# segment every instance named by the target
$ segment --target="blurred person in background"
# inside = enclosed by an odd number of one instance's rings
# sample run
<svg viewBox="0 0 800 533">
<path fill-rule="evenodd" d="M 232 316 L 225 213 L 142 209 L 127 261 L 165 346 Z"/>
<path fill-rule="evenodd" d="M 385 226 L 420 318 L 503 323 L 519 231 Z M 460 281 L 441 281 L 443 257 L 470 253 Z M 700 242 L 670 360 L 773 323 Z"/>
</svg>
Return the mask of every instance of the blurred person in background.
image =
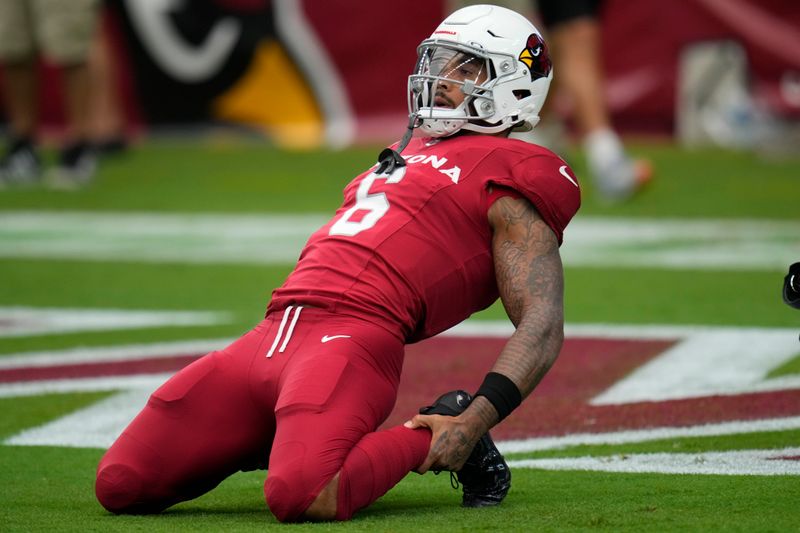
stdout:
<svg viewBox="0 0 800 533">
<path fill-rule="evenodd" d="M 98 9 L 98 0 L 1 0 L 0 5 L 0 59 L 2 63 L 5 104 L 9 119 L 9 134 L 5 152 L 0 160 L 0 183 L 31 183 L 41 179 L 42 163 L 36 137 L 39 114 L 39 60 L 40 55 L 60 68 L 63 87 L 67 125 L 58 155 L 57 165 L 47 175 L 48 184 L 56 188 L 76 188 L 88 182 L 94 173 L 96 162 L 89 138 L 90 79 L 88 65 L 89 50 L 96 33 Z"/>
<path fill-rule="evenodd" d="M 649 161 L 632 159 L 627 153 L 619 136 L 613 128 L 605 98 L 605 82 L 601 57 L 601 27 L 599 15 L 603 0 L 536 0 L 535 5 L 546 29 L 557 77 L 556 90 L 565 92 L 572 101 L 574 118 L 585 154 L 589 173 L 597 191 L 602 198 L 609 201 L 621 201 L 629 198 L 637 192 L 651 179 L 652 169 Z"/>
<path fill-rule="evenodd" d="M 95 488 L 99 503 L 114 513 L 157 513 L 177 503 L 200 496 L 239 470 L 269 469 L 263 492 L 270 509 L 279 521 L 345 520 L 380 497 L 411 471 L 444 470 L 454 472 L 463 489 L 462 504 L 470 508 L 502 503 L 511 485 L 510 469 L 488 434 L 532 392 L 557 358 L 563 341 L 563 271 L 559 250 L 565 228 L 580 206 L 580 188 L 567 163 L 545 148 L 507 137 L 512 130 L 535 127 L 553 75 L 541 33 L 523 16 L 498 6 L 476 5 L 452 13 L 418 48 L 417 66 L 408 81 L 409 124 L 402 141 L 380 152 L 379 161 L 345 187 L 343 203 L 332 219 L 310 237 L 295 267 L 281 287 L 274 289 L 265 320 L 228 347 L 208 354 L 177 373 L 152 394 L 147 404 L 104 455 L 98 466 Z M 406 344 L 434 336 L 493 303 L 499 297 L 516 329 L 474 395 L 458 390 L 444 394 L 405 424 L 377 431 L 395 406 Z"/>
</svg>

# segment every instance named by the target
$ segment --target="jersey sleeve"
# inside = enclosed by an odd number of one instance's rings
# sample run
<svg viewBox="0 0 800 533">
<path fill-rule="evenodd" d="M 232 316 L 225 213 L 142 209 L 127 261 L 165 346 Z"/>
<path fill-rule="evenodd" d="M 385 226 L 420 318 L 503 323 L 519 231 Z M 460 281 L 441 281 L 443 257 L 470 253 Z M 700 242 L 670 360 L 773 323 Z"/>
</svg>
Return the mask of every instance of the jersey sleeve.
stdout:
<svg viewBox="0 0 800 533">
<path fill-rule="evenodd" d="M 490 178 L 490 183 L 515 190 L 532 203 L 544 220 L 557 236 L 559 244 L 562 243 L 564 230 L 580 206 L 580 189 L 579 182 L 570 168 L 563 160 L 553 154 L 538 154 L 526 158 L 512 167 L 510 175 Z"/>
<path fill-rule="evenodd" d="M 504 197 L 510 197 L 515 199 L 524 198 L 519 192 L 512 188 L 500 186 L 495 183 L 491 188 L 487 195 L 485 209 L 487 213 L 494 202 Z"/>
</svg>

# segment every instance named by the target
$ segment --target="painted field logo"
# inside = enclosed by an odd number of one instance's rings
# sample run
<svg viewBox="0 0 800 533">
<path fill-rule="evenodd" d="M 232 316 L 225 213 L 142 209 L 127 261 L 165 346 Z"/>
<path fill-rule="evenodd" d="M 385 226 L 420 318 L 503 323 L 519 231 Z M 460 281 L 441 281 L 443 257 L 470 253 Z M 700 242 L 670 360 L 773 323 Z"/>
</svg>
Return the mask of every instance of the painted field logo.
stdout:
<svg viewBox="0 0 800 533">
<path fill-rule="evenodd" d="M 504 452 L 531 452 L 580 444 L 618 444 L 670 438 L 800 429 L 800 375 L 767 378 L 768 372 L 800 353 L 795 330 L 742 328 L 586 326 L 568 326 L 566 342 L 559 360 L 531 397 L 492 433 Z M 87 408 L 8 438 L 7 444 L 107 447 L 144 404 L 149 394 L 172 373 L 207 352 L 224 347 L 229 339 L 211 341 L 90 349 L 11 356 L 0 359 L 0 397 L 72 391 L 113 390 L 123 391 Z M 512 331 L 509 323 L 468 322 L 436 338 L 408 347 L 398 403 L 385 426 L 401 423 L 440 393 L 457 388 L 476 389 Z M 594 469 L 621 471 L 690 472 L 771 474 L 800 474 L 800 449 L 788 448 L 777 450 L 756 450 L 707 455 L 699 462 L 696 455 L 667 454 L 618 458 L 533 459 L 512 461 L 518 467 Z"/>
</svg>

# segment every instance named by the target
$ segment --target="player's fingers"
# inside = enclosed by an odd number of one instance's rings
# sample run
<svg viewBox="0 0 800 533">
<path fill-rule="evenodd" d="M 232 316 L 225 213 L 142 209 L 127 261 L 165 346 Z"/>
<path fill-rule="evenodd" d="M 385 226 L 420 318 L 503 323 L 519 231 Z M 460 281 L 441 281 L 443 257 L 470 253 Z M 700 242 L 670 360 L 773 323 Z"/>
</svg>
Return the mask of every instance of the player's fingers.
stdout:
<svg viewBox="0 0 800 533">
<path fill-rule="evenodd" d="M 404 423 L 404 427 L 411 429 L 416 429 L 420 427 L 415 420 L 411 419 L 413 420 L 409 420 Z"/>
<path fill-rule="evenodd" d="M 432 428 L 429 415 L 415 415 L 412 419 L 404 423 L 404 426 L 411 429 L 423 428 Z"/>
<path fill-rule="evenodd" d="M 426 472 L 438 462 L 440 457 L 437 434 L 435 426 L 438 419 L 443 417 L 436 415 L 415 415 L 412 419 L 406 422 L 404 426 L 411 429 L 428 428 L 433 432 L 430 449 L 425 459 L 421 465 L 414 470 L 418 473 L 423 474 Z"/>
</svg>

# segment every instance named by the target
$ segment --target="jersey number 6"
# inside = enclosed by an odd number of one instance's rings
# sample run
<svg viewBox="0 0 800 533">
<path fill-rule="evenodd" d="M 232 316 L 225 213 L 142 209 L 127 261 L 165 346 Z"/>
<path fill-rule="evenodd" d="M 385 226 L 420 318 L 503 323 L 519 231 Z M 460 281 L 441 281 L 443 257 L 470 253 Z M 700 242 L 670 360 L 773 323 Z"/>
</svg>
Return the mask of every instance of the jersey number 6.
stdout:
<svg viewBox="0 0 800 533">
<path fill-rule="evenodd" d="M 369 190 L 377 179 L 386 179 L 387 184 L 399 183 L 405 175 L 406 166 L 396 167 L 392 174 L 377 174 L 373 172 L 366 176 L 360 184 L 356 193 L 356 201 L 354 205 L 345 211 L 341 218 L 332 225 L 329 231 L 329 235 L 354 236 L 361 232 L 371 228 L 388 212 L 390 205 L 385 193 L 377 193 L 369 194 Z M 355 213 L 366 211 L 363 217 L 356 221 L 351 219 Z"/>
</svg>

